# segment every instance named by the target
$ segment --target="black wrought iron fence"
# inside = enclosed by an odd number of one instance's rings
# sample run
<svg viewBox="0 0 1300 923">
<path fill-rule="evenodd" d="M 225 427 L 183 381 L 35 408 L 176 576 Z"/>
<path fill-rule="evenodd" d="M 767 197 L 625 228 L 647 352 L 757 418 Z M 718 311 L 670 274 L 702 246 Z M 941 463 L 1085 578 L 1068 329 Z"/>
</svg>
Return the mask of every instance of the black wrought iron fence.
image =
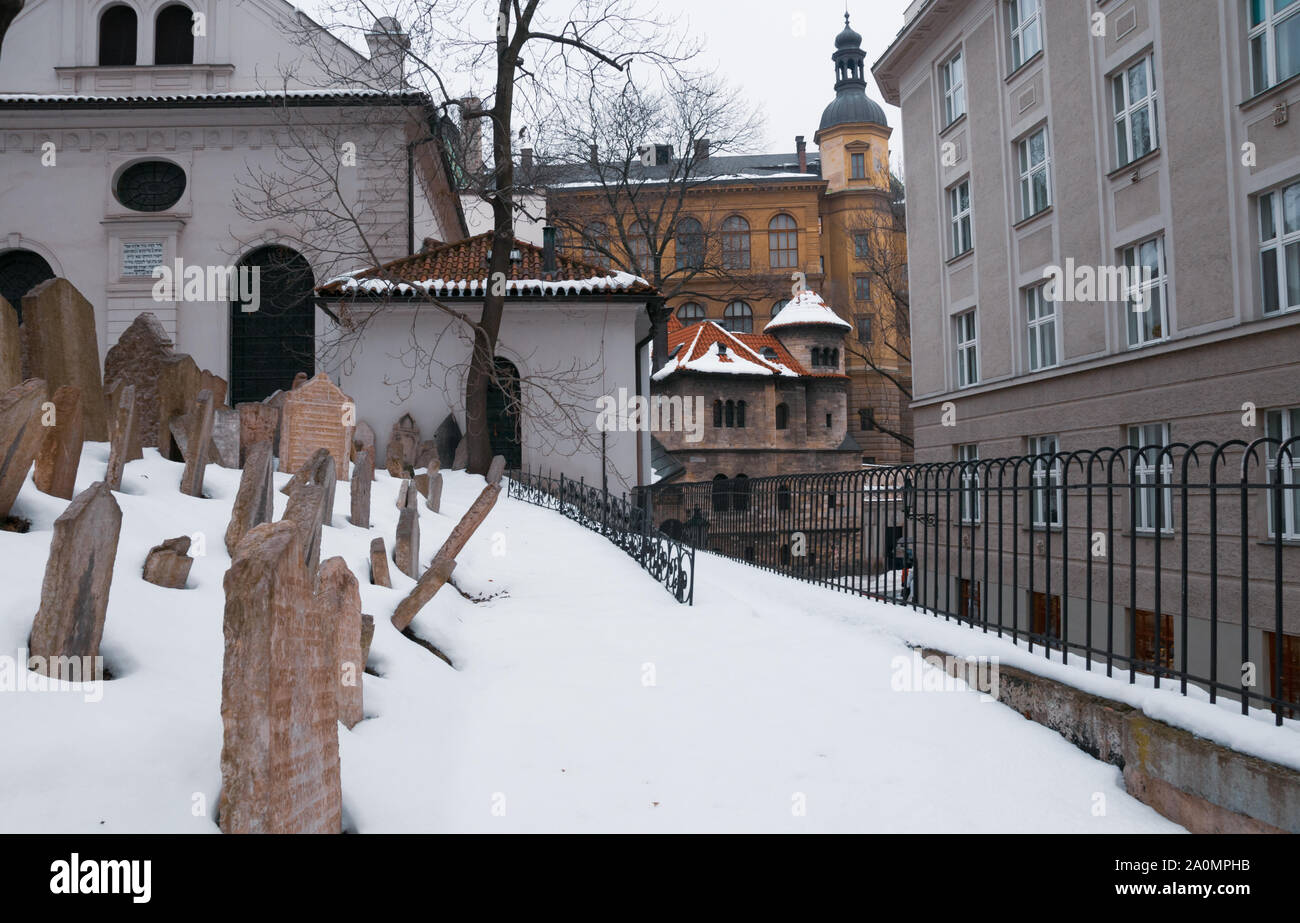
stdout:
<svg viewBox="0 0 1300 923">
<path fill-rule="evenodd" d="M 640 500 L 660 530 L 689 544 L 808 581 L 909 606 L 1003 636 L 1067 663 L 1082 657 L 1084 669 L 1150 674 L 1156 686 L 1175 680 L 1185 695 L 1189 684 L 1239 699 L 1243 715 L 1251 705 L 1274 708 L 1277 723 L 1300 716 L 1300 467 L 1294 439 L 1153 445 L 866 469 L 838 473 L 728 479 L 642 488 Z"/>
<path fill-rule="evenodd" d="M 678 537 L 664 534 L 656 528 L 645 510 L 624 497 L 617 497 L 598 487 L 586 485 L 584 481 L 546 476 L 516 470 L 508 473 L 508 496 L 554 510 L 603 535 L 629 555 L 681 603 L 692 605 L 695 567 L 695 548 Z"/>
</svg>

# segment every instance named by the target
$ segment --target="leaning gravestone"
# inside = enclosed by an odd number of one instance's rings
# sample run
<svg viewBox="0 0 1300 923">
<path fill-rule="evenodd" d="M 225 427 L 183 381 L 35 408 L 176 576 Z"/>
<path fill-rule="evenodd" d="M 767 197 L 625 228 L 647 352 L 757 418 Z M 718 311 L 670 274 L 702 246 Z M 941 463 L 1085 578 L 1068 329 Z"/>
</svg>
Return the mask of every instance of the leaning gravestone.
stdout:
<svg viewBox="0 0 1300 923">
<path fill-rule="evenodd" d="M 371 488 L 373 476 L 373 463 L 372 448 L 362 448 L 357 454 L 351 482 L 350 499 L 350 520 L 352 525 L 366 529 L 370 527 Z"/>
<path fill-rule="evenodd" d="M 248 453 L 225 535 L 225 543 L 228 551 L 232 556 L 243 537 L 255 526 L 273 519 L 273 490 L 271 442 L 267 439 L 252 446 Z"/>
<path fill-rule="evenodd" d="M 42 425 L 42 408 L 46 395 L 46 383 L 39 379 L 30 379 L 22 384 L 10 389 L 0 396 L 0 519 L 8 516 L 42 444 L 45 434 Z"/>
<path fill-rule="evenodd" d="M 371 573 L 370 584 L 390 588 L 392 586 L 384 540 L 382 537 L 377 537 L 372 540 L 370 547 L 370 567 Z"/>
<path fill-rule="evenodd" d="M 298 529 L 300 546 L 309 572 L 314 578 L 319 562 L 323 524 L 326 510 L 327 497 L 326 488 L 318 483 L 303 483 L 295 488 L 286 507 L 282 520 L 292 523 Z"/>
<path fill-rule="evenodd" d="M 163 458 L 173 461 L 184 461 L 185 457 L 172 435 L 169 425 L 174 417 L 187 415 L 192 409 L 201 389 L 201 373 L 193 359 L 188 354 L 176 354 L 163 357 L 160 361 L 157 380 L 158 406 L 158 447 Z"/>
<path fill-rule="evenodd" d="M 375 624 L 374 617 L 364 613 L 361 617 L 362 622 L 361 627 L 361 638 L 362 660 L 363 670 L 368 661 L 369 653 L 373 639 Z"/>
<path fill-rule="evenodd" d="M 333 457 L 327 449 L 322 448 L 317 450 L 304 463 L 280 491 L 289 496 L 302 484 L 316 484 L 324 488 L 325 507 L 323 521 L 325 525 L 332 525 L 335 498 L 337 490 L 337 479 L 335 473 L 335 465 Z"/>
<path fill-rule="evenodd" d="M 23 299 L 23 325 L 29 368 L 27 377 L 43 379 L 53 391 L 67 384 L 79 388 L 83 396 L 83 424 L 86 438 L 91 441 L 106 441 L 108 437 L 107 412 L 103 400 L 97 398 L 104 394 L 96 334 L 96 324 L 93 306 L 64 278 L 54 278 L 37 285 Z"/>
<path fill-rule="evenodd" d="M 224 654 L 221 713 L 223 724 L 219 825 L 224 833 L 340 833 L 342 824 L 341 789 L 337 726 L 336 638 L 331 619 L 315 600 L 297 529 L 288 521 L 256 525 L 241 541 L 225 578 Z"/>
<path fill-rule="evenodd" d="M 323 561 L 319 567 L 316 594 L 317 608 L 331 623 L 334 629 L 335 647 L 335 674 L 337 685 L 338 720 L 350 729 L 363 719 L 363 695 L 362 680 L 365 664 L 362 646 L 362 624 L 361 601 L 358 583 L 342 557 L 335 556 Z"/>
<path fill-rule="evenodd" d="M 215 410 L 211 446 L 211 455 L 219 466 L 229 469 L 238 469 L 240 465 L 241 423 L 240 415 L 237 411 L 217 405 Z"/>
<path fill-rule="evenodd" d="M 428 484 L 426 492 L 426 507 L 435 513 L 440 512 L 440 503 L 443 486 L 442 472 L 438 471 L 428 477 Z"/>
<path fill-rule="evenodd" d="M 418 507 L 408 506 L 401 510 L 396 531 L 394 554 L 394 561 L 400 571 L 415 579 L 419 578 L 419 554 L 420 536 Z"/>
<path fill-rule="evenodd" d="M 214 406 L 219 408 L 225 405 L 228 388 L 228 384 L 225 379 L 208 370 L 204 369 L 200 373 L 200 390 L 209 390 L 213 395 Z"/>
<path fill-rule="evenodd" d="M 172 342 L 163 326 L 152 312 L 142 312 L 118 338 L 117 342 L 107 352 L 104 367 L 104 383 L 109 388 L 118 381 L 135 385 L 137 426 L 140 443 L 144 446 L 159 446 L 159 383 L 163 361 L 175 355 Z M 110 414 L 115 404 L 109 403 Z"/>
<path fill-rule="evenodd" d="M 64 499 L 72 499 L 83 442 L 83 431 L 80 390 L 73 386 L 65 385 L 53 394 L 54 414 L 54 425 L 44 427 L 45 433 L 39 452 L 35 460 L 34 481 L 37 488 L 47 494 Z"/>
<path fill-rule="evenodd" d="M 20 329 L 16 310 L 4 297 L 0 295 L 0 394 L 22 383 L 23 377 Z"/>
<path fill-rule="evenodd" d="M 395 478 L 409 477 L 409 471 L 414 468 L 420 437 L 418 426 L 410 414 L 405 414 L 393 425 L 387 446 L 385 467 L 389 474 Z"/>
<path fill-rule="evenodd" d="M 462 439 L 457 447 L 452 465 L 452 470 L 462 470 L 466 469 L 468 462 L 468 440 Z"/>
<path fill-rule="evenodd" d="M 272 445 L 272 453 L 274 457 L 280 418 L 280 408 L 267 404 L 254 402 L 239 404 L 236 409 L 239 415 L 240 427 L 240 466 L 244 464 L 251 447 L 264 440 L 270 441 Z"/>
<path fill-rule="evenodd" d="M 356 407 L 349 397 L 331 382 L 327 375 L 322 373 L 293 389 L 284 399 L 281 431 L 280 470 L 295 470 L 318 449 L 325 447 L 333 458 L 337 478 L 341 480 L 347 477 Z"/>
<path fill-rule="evenodd" d="M 144 580 L 162 587 L 184 589 L 193 563 L 188 553 L 190 548 L 191 540 L 187 535 L 165 541 L 152 548 L 146 558 L 142 575 Z"/>
<path fill-rule="evenodd" d="M 186 460 L 180 487 L 181 492 L 194 497 L 201 497 L 206 468 L 208 463 L 214 416 L 213 398 L 211 392 L 204 390 L 199 392 L 195 404 L 195 413 L 191 419 L 188 433 Z"/>
<path fill-rule="evenodd" d="M 134 438 L 136 424 L 135 407 L 135 387 L 129 383 L 115 389 L 117 403 L 113 410 L 112 436 L 105 480 L 110 490 L 119 491 L 130 446 Z"/>
<path fill-rule="evenodd" d="M 115 436 L 116 416 L 116 409 L 119 405 L 123 389 L 127 386 L 128 380 L 124 378 L 117 378 L 110 384 L 106 385 L 106 403 L 109 413 L 109 439 L 111 444 Z M 143 410 L 140 401 L 140 391 L 137 385 L 136 389 L 135 412 L 135 426 L 128 447 L 125 460 L 127 462 L 143 459 L 142 442 L 140 430 L 140 415 Z"/>
<path fill-rule="evenodd" d="M 438 428 L 434 437 L 440 467 L 447 469 L 452 468 L 456 455 L 457 449 L 462 441 L 462 432 L 454 415 L 449 414 Z"/>
<path fill-rule="evenodd" d="M 55 521 L 42 589 L 40 606 L 34 620 L 28 647 L 31 656 L 41 658 L 47 666 L 53 657 L 98 657 L 123 514 L 108 487 L 102 480 L 79 494 Z"/>
</svg>

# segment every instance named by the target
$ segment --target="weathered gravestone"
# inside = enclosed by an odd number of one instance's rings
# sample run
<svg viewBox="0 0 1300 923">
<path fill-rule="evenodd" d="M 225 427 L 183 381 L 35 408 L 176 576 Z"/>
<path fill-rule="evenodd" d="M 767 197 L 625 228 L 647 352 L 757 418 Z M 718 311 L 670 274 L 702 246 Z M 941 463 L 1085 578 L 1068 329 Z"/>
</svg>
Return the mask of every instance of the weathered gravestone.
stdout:
<svg viewBox="0 0 1300 923">
<path fill-rule="evenodd" d="M 403 479 L 399 487 L 396 498 L 396 506 L 398 509 L 417 508 L 419 492 L 416 487 L 412 479 Z"/>
<path fill-rule="evenodd" d="M 457 447 L 452 465 L 452 470 L 465 470 L 468 462 L 468 440 L 462 439 Z"/>
<path fill-rule="evenodd" d="M 54 417 L 53 426 L 44 426 L 45 434 L 35 462 L 34 481 L 37 488 L 47 494 L 65 499 L 72 499 L 83 442 L 83 431 L 80 390 L 73 386 L 65 385 L 57 390 L 52 398 Z"/>
<path fill-rule="evenodd" d="M 369 653 L 373 639 L 375 627 L 374 617 L 364 613 L 361 617 L 362 622 L 361 627 L 361 638 L 362 660 L 363 670 L 368 661 Z"/>
<path fill-rule="evenodd" d="M 134 438 L 136 423 L 135 403 L 136 394 L 134 385 L 125 384 L 113 391 L 117 398 L 117 403 L 113 409 L 113 420 L 110 452 L 105 477 L 105 481 L 111 491 L 120 491 L 124 467 L 128 459 L 129 448 Z"/>
<path fill-rule="evenodd" d="M 46 435 L 42 426 L 42 406 L 46 397 L 46 383 L 39 379 L 30 379 L 22 384 L 10 389 L 0 396 L 0 519 L 8 516 Z"/>
<path fill-rule="evenodd" d="M 321 448 L 312 454 L 295 473 L 287 484 L 281 489 L 281 493 L 292 496 L 295 489 L 300 485 L 310 483 L 319 485 L 325 488 L 325 502 L 324 525 L 332 524 L 334 505 L 337 488 L 334 458 L 327 449 Z"/>
<path fill-rule="evenodd" d="M 454 415 L 449 414 L 435 432 L 434 440 L 437 450 L 440 468 L 448 469 L 452 467 L 456 456 L 456 452 L 462 440 L 462 432 Z"/>
<path fill-rule="evenodd" d="M 426 440 L 419 443 L 415 456 L 414 468 L 419 469 L 428 469 L 437 470 L 440 466 L 436 442 L 432 440 Z"/>
<path fill-rule="evenodd" d="M 162 457 L 174 461 L 184 461 L 185 457 L 169 426 L 174 417 L 187 415 L 192 409 L 201 389 L 201 373 L 193 359 L 188 354 L 173 354 L 161 358 L 156 383 L 158 398 L 158 447 Z"/>
<path fill-rule="evenodd" d="M 144 580 L 161 587 L 181 589 L 185 587 L 193 562 L 188 553 L 190 548 L 191 540 L 187 535 L 167 540 L 151 549 L 147 555 L 142 574 Z"/>
<path fill-rule="evenodd" d="M 280 417 L 280 408 L 268 404 L 255 402 L 239 404 L 236 409 L 239 415 L 240 427 L 240 466 L 244 465 L 250 448 L 262 441 L 270 441 L 272 448 L 272 456 L 274 456 L 278 433 Z"/>
<path fill-rule="evenodd" d="M 26 376 L 44 380 L 50 389 L 55 390 L 65 385 L 77 387 L 83 395 L 83 421 L 85 437 L 92 441 L 106 441 L 108 437 L 106 404 L 100 397 L 104 394 L 96 332 L 97 327 L 93 308 L 67 279 L 54 278 L 37 285 L 23 299 L 23 326 L 29 367 Z"/>
<path fill-rule="evenodd" d="M 228 383 L 222 378 L 209 370 L 204 369 L 200 373 L 200 390 L 209 390 L 213 396 L 214 406 L 219 408 L 225 405 L 228 388 Z"/>
<path fill-rule="evenodd" d="M 16 310 L 4 297 L 0 295 L 0 394 L 22 383 L 23 377 L 21 339 L 19 323 Z"/>
<path fill-rule="evenodd" d="M 370 449 L 372 459 L 376 459 L 375 448 L 375 435 L 372 427 L 364 421 L 358 421 L 353 433 L 353 461 L 361 449 Z"/>
<path fill-rule="evenodd" d="M 347 478 L 355 418 L 355 406 L 349 397 L 331 382 L 326 374 L 322 373 L 289 392 L 284 401 L 281 431 L 280 470 L 295 470 L 319 448 L 326 448 L 333 458 L 337 479 Z"/>
<path fill-rule="evenodd" d="M 176 355 L 171 341 L 162 325 L 152 312 L 142 312 L 118 338 L 117 342 L 107 352 L 104 367 L 104 382 L 109 389 L 117 382 L 133 384 L 136 390 L 136 420 L 139 439 L 142 446 L 160 446 L 159 383 L 163 361 Z M 116 404 L 110 401 L 109 406 L 110 415 Z"/>
<path fill-rule="evenodd" d="M 416 455 L 420 441 L 419 428 L 410 414 L 404 414 L 393 426 L 386 449 L 386 471 L 395 478 L 408 477 L 410 472 L 414 467 Z"/>
<path fill-rule="evenodd" d="M 419 553 L 420 535 L 418 507 L 405 507 L 400 512 L 395 536 L 394 561 L 398 569 L 414 579 L 419 577 Z"/>
<path fill-rule="evenodd" d="M 443 480 L 441 471 L 437 471 L 428 476 L 428 480 L 427 487 L 425 492 L 427 508 L 436 513 L 440 511 L 440 503 L 443 487 Z"/>
<path fill-rule="evenodd" d="M 223 407 L 217 406 L 214 412 L 214 417 L 210 456 L 222 467 L 230 469 L 240 468 L 241 428 L 241 417 L 238 411 Z"/>
<path fill-rule="evenodd" d="M 220 829 L 226 833 L 339 833 L 341 829 L 341 784 L 337 730 L 336 636 L 331 621 L 314 596 L 297 528 L 287 521 L 257 525 L 241 541 L 225 578 L 224 656 L 221 711 L 224 729 L 221 762 Z"/>
<path fill-rule="evenodd" d="M 371 575 L 370 580 L 371 584 L 388 588 L 392 586 L 384 540 L 382 537 L 377 537 L 372 540 L 370 547 L 370 563 Z"/>
<path fill-rule="evenodd" d="M 76 496 L 54 523 L 52 539 L 42 587 L 40 606 L 34 620 L 28 646 L 30 655 L 48 665 L 53 657 L 98 657 L 123 514 L 108 487 L 102 480 Z"/>
<path fill-rule="evenodd" d="M 297 372 L 291 384 L 291 391 L 299 388 L 309 380 L 310 376 L 305 372 Z"/>
<path fill-rule="evenodd" d="M 298 529 L 305 562 L 311 575 L 315 575 L 318 568 L 323 524 L 326 520 L 327 506 L 332 506 L 332 484 L 328 488 L 321 484 L 308 481 L 296 486 L 291 494 L 282 519 L 292 523 Z"/>
<path fill-rule="evenodd" d="M 256 525 L 273 520 L 273 489 L 271 443 L 269 439 L 258 443 L 251 447 L 247 456 L 225 537 L 226 548 L 232 557 L 240 541 Z"/>
<path fill-rule="evenodd" d="M 335 642 L 335 670 L 338 710 L 338 720 L 350 729 L 363 719 L 363 677 L 365 663 L 362 647 L 362 624 L 361 601 L 358 583 L 342 557 L 335 556 L 323 561 L 319 567 L 316 595 L 318 610 L 330 623 L 333 628 Z"/>
<path fill-rule="evenodd" d="M 118 378 L 106 385 L 106 404 L 109 414 L 109 439 L 111 444 L 115 436 L 115 428 L 117 421 L 116 410 L 120 403 L 122 392 L 129 382 L 124 378 Z M 144 409 L 141 405 L 140 390 L 136 385 L 135 414 L 135 426 L 129 442 L 125 460 L 127 462 L 143 459 L 142 442 L 140 430 L 140 415 Z"/>
<path fill-rule="evenodd" d="M 350 487 L 350 520 L 352 525 L 368 529 L 370 525 L 371 488 L 373 476 L 373 462 L 372 449 L 364 448 L 357 453 Z"/>
<path fill-rule="evenodd" d="M 202 389 L 195 400 L 195 412 L 190 421 L 187 440 L 185 465 L 180 487 L 181 492 L 194 497 L 201 497 L 205 473 L 209 458 L 210 446 L 214 416 L 214 407 L 212 393 Z"/>
</svg>

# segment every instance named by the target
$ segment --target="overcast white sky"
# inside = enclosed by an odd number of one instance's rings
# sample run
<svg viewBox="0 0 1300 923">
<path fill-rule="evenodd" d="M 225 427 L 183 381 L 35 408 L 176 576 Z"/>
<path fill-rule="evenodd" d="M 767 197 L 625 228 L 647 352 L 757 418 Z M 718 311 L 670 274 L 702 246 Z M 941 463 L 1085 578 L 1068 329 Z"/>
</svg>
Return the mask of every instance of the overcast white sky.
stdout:
<svg viewBox="0 0 1300 923">
<path fill-rule="evenodd" d="M 706 46 L 700 64 L 715 68 L 730 82 L 738 86 L 749 100 L 760 105 L 766 114 L 766 152 L 793 151 L 795 135 L 806 135 L 810 149 L 821 111 L 833 98 L 834 73 L 831 57 L 835 35 L 843 28 L 845 0 L 658 0 L 647 0 L 647 8 L 657 7 L 663 18 L 702 38 Z M 847 6 L 854 29 L 862 34 L 868 69 L 888 46 L 903 24 L 903 12 L 910 0 L 849 0 Z M 898 109 L 885 105 L 886 114 L 895 131 L 890 143 L 896 167 L 901 146 Z M 868 94 L 879 103 L 885 104 L 868 72 Z M 311 13 L 320 0 L 297 0 L 299 6 Z M 381 0 L 369 0 L 376 10 L 388 6 Z M 542 0 L 546 3 L 562 7 L 565 0 Z"/>
</svg>

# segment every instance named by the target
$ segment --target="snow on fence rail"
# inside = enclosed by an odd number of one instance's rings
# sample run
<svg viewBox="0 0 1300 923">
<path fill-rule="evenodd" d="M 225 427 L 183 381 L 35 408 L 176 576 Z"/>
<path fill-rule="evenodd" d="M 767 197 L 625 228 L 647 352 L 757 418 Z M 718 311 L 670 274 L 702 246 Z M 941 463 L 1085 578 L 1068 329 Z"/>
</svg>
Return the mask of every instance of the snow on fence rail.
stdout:
<svg viewBox="0 0 1300 923">
<path fill-rule="evenodd" d="M 508 473 L 508 496 L 557 511 L 607 538 L 630 556 L 681 603 L 692 606 L 695 564 L 695 548 L 656 529 L 647 513 L 624 497 L 610 496 L 609 491 L 561 476 L 557 478 L 517 470 Z"/>
<path fill-rule="evenodd" d="M 1244 715 L 1252 704 L 1276 711 L 1276 724 L 1300 715 L 1300 456 L 1297 441 L 1265 437 L 1248 442 L 1142 445 L 1005 458 L 873 468 L 846 472 L 660 484 L 638 489 L 638 502 L 663 532 L 696 547 L 814 583 L 905 605 L 1026 643 L 1063 662 L 1083 654 L 1084 668 L 1150 675 L 1155 685 L 1174 680 L 1185 695 L 1189 683 L 1239 701 Z"/>
</svg>

